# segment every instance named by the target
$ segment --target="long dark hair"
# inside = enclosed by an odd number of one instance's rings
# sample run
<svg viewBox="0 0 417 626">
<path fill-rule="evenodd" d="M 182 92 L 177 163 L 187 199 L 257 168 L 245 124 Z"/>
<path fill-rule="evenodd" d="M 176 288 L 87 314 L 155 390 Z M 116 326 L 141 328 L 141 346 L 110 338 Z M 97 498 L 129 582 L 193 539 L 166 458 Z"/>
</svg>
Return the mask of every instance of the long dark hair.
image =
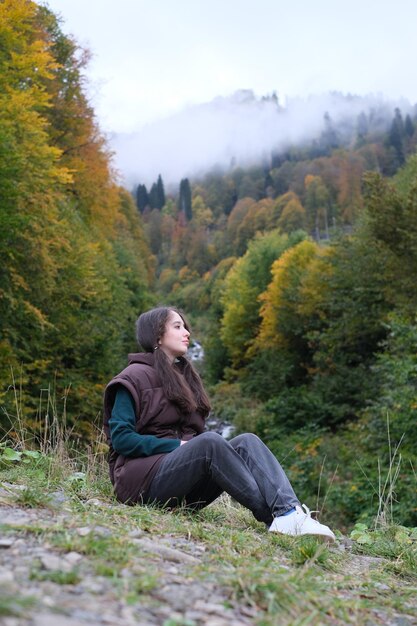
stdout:
<svg viewBox="0 0 417 626">
<path fill-rule="evenodd" d="M 178 357 L 173 366 L 164 351 L 158 348 L 158 343 L 165 333 L 167 322 L 171 312 L 176 312 L 182 319 L 185 327 L 190 333 L 190 327 L 183 313 L 174 307 L 161 306 L 150 310 L 141 314 L 136 323 L 136 335 L 139 344 L 145 352 L 154 353 L 154 366 L 158 373 L 164 386 L 167 397 L 173 402 L 178 405 L 181 410 L 187 413 L 197 410 L 206 418 L 210 410 L 210 403 L 199 375 L 189 360 L 185 356 Z"/>
</svg>

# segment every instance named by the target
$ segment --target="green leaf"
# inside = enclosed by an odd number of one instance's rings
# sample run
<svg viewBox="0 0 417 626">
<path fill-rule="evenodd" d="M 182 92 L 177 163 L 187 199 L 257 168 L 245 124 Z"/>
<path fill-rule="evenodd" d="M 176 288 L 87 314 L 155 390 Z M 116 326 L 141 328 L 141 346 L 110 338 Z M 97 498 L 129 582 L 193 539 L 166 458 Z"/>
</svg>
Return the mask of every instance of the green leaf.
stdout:
<svg viewBox="0 0 417 626">
<path fill-rule="evenodd" d="M 7 447 L 3 450 L 2 454 L 2 458 L 5 460 L 10 461 L 17 461 L 21 460 L 22 453 L 18 451 L 12 449 L 12 448 Z"/>
<path fill-rule="evenodd" d="M 358 543 L 363 545 L 364 544 L 372 544 L 374 541 L 373 537 L 367 532 L 367 528 L 365 525 L 361 524 L 356 526 L 365 526 L 365 528 L 363 529 L 357 529 L 355 526 L 355 529 L 351 532 L 350 537 L 352 539 Z"/>
<path fill-rule="evenodd" d="M 31 458 L 36 459 L 40 458 L 41 454 L 39 451 L 25 450 L 23 451 L 23 455 L 24 455 Z"/>
</svg>

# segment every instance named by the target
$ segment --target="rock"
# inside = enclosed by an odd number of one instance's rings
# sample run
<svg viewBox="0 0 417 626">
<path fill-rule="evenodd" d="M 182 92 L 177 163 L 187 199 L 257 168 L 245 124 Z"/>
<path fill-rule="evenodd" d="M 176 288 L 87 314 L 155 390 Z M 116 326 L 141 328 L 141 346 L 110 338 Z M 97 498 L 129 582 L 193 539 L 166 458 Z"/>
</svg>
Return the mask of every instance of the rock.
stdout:
<svg viewBox="0 0 417 626">
<path fill-rule="evenodd" d="M 16 509 L 15 506 L 12 511 L 10 508 L 5 509 L 1 509 L 0 514 L 0 523 L 12 527 L 17 527 L 28 524 L 32 522 L 34 516 L 28 512 L 21 509 Z"/>
<path fill-rule="evenodd" d="M 98 506 L 109 507 L 109 505 L 108 503 L 103 501 L 98 498 L 91 498 L 84 503 L 87 505 L 94 506 Z"/>
<path fill-rule="evenodd" d="M 43 568 L 50 571 L 54 571 L 54 570 L 67 572 L 71 570 L 72 566 L 70 562 L 68 562 L 63 558 L 54 554 L 45 553 L 39 557 Z"/>
<path fill-rule="evenodd" d="M 19 538 L 14 540 L 13 545 L 11 551 L 14 554 L 18 554 L 23 551 L 27 551 L 27 542 L 23 539 Z"/>
<path fill-rule="evenodd" d="M 170 561 L 193 565 L 201 563 L 198 559 L 177 549 L 168 547 L 145 538 L 140 539 L 133 539 L 134 543 L 144 550 L 160 556 Z"/>
<path fill-rule="evenodd" d="M 0 567 L 0 585 L 10 583 L 14 581 L 14 576 L 12 571 L 5 567 Z"/>
<path fill-rule="evenodd" d="M 64 556 L 65 561 L 69 563 L 71 565 L 75 565 L 79 563 L 83 558 L 83 555 L 80 554 L 74 551 L 71 551 Z"/>
<path fill-rule="evenodd" d="M 69 498 L 61 491 L 56 491 L 49 494 L 49 499 L 52 506 L 59 506 L 69 501 Z"/>
<path fill-rule="evenodd" d="M 96 525 L 98 526 L 94 526 L 90 527 L 89 526 L 77 528 L 76 531 L 79 536 L 86 536 L 92 533 L 96 535 L 103 536 L 108 536 L 112 534 L 112 531 L 108 528 L 101 526 Z"/>
<path fill-rule="evenodd" d="M 106 586 L 104 582 L 94 578 L 85 578 L 79 586 L 83 591 L 83 592 L 90 593 L 97 595 L 101 595 L 105 593 Z"/>
<path fill-rule="evenodd" d="M 69 617 L 56 614 L 41 613 L 33 617 L 31 621 L 31 626 L 80 626 L 81 622 L 78 618 Z M 89 626 L 99 626 L 100 622 L 88 620 Z"/>
<path fill-rule="evenodd" d="M 15 542 L 14 538 L 13 538 L 4 537 L 0 538 L 0 549 L 7 549 L 13 546 L 14 542 Z"/>
</svg>

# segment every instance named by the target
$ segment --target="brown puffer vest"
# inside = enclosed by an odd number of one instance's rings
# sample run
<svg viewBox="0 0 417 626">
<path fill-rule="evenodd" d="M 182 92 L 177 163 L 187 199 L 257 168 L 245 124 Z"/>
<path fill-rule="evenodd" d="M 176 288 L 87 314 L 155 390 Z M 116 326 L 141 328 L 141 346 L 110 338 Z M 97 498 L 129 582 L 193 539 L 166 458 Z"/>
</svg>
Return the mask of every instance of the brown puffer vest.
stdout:
<svg viewBox="0 0 417 626">
<path fill-rule="evenodd" d="M 113 449 L 110 434 L 109 423 L 117 389 L 121 385 L 129 391 L 134 401 L 136 418 L 136 432 L 145 435 L 153 435 L 164 438 L 190 439 L 204 431 L 205 420 L 198 411 L 184 415 L 177 406 L 166 397 L 161 381 L 153 365 L 155 356 L 150 353 L 135 353 L 128 356 L 129 365 L 111 380 L 104 392 L 104 429 L 110 449 L 109 456 L 110 477 L 119 501 L 130 504 L 141 502 L 165 454 L 134 458 L 121 456 Z"/>
</svg>

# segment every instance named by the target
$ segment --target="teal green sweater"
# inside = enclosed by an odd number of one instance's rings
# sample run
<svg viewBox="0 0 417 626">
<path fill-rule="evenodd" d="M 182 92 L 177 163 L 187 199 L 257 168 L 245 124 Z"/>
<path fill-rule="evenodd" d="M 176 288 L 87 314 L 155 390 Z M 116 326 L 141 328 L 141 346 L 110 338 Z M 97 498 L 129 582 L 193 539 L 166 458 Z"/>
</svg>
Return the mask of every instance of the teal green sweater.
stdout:
<svg viewBox="0 0 417 626">
<path fill-rule="evenodd" d="M 109 424 L 111 439 L 113 448 L 117 453 L 127 457 L 143 457 L 163 453 L 168 453 L 180 446 L 180 439 L 159 438 L 153 435 L 142 435 L 136 432 L 136 420 L 134 402 L 130 392 L 121 385 L 117 390 Z"/>
</svg>

